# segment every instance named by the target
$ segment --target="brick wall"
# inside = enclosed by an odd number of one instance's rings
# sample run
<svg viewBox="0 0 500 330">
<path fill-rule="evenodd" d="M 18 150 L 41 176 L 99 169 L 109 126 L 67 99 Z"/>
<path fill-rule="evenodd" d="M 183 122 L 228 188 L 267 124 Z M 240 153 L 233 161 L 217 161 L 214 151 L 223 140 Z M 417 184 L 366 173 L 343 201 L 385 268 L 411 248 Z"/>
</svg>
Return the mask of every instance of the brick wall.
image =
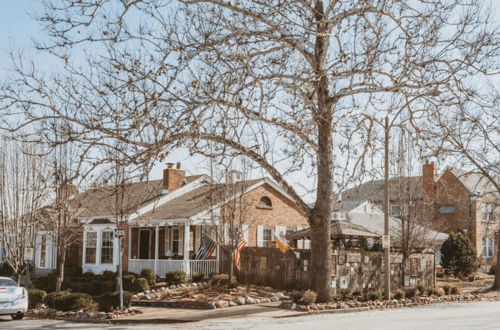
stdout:
<svg viewBox="0 0 500 330">
<path fill-rule="evenodd" d="M 264 184 L 246 193 L 241 199 L 237 199 L 234 203 L 229 203 L 222 208 L 222 214 L 223 222 L 228 223 L 232 217 L 236 224 L 242 223 L 248 225 L 248 234 L 249 246 L 256 246 L 257 240 L 257 226 L 268 226 L 272 227 L 281 226 L 294 228 L 299 227 L 303 228 L 308 227 L 307 219 L 290 200 L 277 191 L 268 184 Z M 265 196 L 271 199 L 272 207 L 259 206 L 260 199 Z"/>
</svg>

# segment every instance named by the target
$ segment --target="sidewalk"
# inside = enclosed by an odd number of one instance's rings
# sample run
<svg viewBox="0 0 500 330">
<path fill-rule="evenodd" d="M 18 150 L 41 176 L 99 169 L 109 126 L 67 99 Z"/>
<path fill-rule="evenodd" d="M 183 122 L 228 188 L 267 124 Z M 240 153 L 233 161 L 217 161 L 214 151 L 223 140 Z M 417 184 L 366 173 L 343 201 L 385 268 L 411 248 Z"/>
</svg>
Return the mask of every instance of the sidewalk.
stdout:
<svg viewBox="0 0 500 330">
<path fill-rule="evenodd" d="M 110 320 L 114 324 L 151 324 L 180 323 L 195 322 L 212 319 L 227 318 L 250 317 L 267 317 L 271 318 L 288 317 L 293 315 L 302 314 L 307 315 L 307 312 L 302 312 L 290 311 L 278 308 L 280 302 L 274 302 L 272 303 L 266 303 L 249 305 L 245 305 L 219 309 L 209 310 L 176 309 L 168 308 L 142 307 L 138 308 L 143 310 L 144 314 L 138 314 L 131 316 Z"/>
</svg>

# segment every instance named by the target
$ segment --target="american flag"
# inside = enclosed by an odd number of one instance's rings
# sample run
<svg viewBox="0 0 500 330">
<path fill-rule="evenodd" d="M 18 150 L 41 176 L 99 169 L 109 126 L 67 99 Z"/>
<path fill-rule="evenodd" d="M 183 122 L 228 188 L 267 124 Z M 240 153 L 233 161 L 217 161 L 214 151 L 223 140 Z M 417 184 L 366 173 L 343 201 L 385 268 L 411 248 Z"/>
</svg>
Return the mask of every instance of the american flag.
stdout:
<svg viewBox="0 0 500 330">
<path fill-rule="evenodd" d="M 202 237 L 200 246 L 196 254 L 195 259 L 195 260 L 199 260 L 208 259 L 212 254 L 216 247 L 216 242 L 209 236 L 204 233 L 202 233 Z"/>
<path fill-rule="evenodd" d="M 234 261 L 235 265 L 238 269 L 240 268 L 241 260 L 241 251 L 245 246 L 245 242 L 244 240 L 240 240 L 238 243 L 236 248 L 234 252 Z"/>
</svg>

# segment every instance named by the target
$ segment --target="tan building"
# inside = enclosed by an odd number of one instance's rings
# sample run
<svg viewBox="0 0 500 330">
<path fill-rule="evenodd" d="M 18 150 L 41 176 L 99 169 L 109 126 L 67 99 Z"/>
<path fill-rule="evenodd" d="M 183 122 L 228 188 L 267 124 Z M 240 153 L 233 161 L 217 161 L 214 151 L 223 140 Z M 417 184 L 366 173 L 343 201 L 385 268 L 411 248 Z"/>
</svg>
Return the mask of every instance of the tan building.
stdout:
<svg viewBox="0 0 500 330">
<path fill-rule="evenodd" d="M 78 209 L 75 219 L 82 229 L 82 238 L 80 258 L 83 271 L 98 273 L 108 270 L 115 271 L 119 262 L 118 241 L 114 231 L 119 228 L 124 229 L 125 236 L 122 240 L 124 247 L 122 261 L 125 271 L 138 272 L 145 267 L 153 268 L 161 276 L 172 270 L 185 270 L 189 276 L 196 272 L 202 272 L 207 275 L 218 272 L 219 264 L 220 247 L 228 245 L 233 246 L 242 238 L 248 246 L 268 246 L 278 237 L 283 237 L 287 233 L 307 226 L 307 220 L 280 186 L 268 178 L 249 180 L 238 180 L 239 174 L 234 172 L 229 175 L 225 183 L 215 183 L 207 175 L 186 176 L 180 165 L 169 164 L 164 171 L 162 180 L 131 183 L 117 193 L 115 187 L 96 188 L 74 195 L 73 200 Z M 207 241 L 214 242 L 217 247 L 209 258 L 195 258 Z"/>
</svg>

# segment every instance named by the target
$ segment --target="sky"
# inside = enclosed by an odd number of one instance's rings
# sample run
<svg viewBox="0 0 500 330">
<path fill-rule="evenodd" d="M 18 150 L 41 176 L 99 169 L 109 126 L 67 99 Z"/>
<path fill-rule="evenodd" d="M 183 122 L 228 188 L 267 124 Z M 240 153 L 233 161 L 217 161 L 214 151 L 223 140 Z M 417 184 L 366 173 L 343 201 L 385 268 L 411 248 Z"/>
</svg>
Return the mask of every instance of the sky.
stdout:
<svg viewBox="0 0 500 330">
<path fill-rule="evenodd" d="M 42 0 L 0 0 L 0 79 L 8 78 L 9 72 L 9 68 L 10 63 L 9 52 L 12 50 L 30 55 L 36 55 L 38 60 L 41 60 L 45 66 L 51 70 L 57 70 L 57 67 L 50 67 L 50 59 L 41 58 L 32 48 L 34 40 L 42 41 L 47 39 L 46 33 L 40 23 L 34 20 L 32 16 L 42 8 Z M 188 175 L 203 173 L 208 173 L 208 166 L 207 161 L 200 157 L 190 157 L 187 150 L 183 149 L 179 149 L 171 153 L 163 164 L 156 166 L 150 175 L 150 179 L 159 179 L 166 162 L 181 162 Z M 305 173 L 292 178 L 292 183 L 308 181 L 312 184 L 312 179 L 307 177 Z M 496 24 L 500 24 L 500 11 L 495 9 Z M 255 172 L 249 175 L 253 178 L 264 175 Z"/>
</svg>

